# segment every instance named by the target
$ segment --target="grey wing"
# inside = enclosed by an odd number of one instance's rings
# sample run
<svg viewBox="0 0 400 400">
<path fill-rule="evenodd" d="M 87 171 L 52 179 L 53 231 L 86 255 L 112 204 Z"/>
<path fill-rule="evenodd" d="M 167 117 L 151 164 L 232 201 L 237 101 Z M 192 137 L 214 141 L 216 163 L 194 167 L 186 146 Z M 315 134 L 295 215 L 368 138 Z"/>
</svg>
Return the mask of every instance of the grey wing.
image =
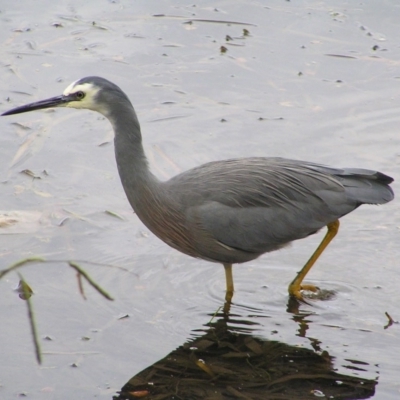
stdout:
<svg viewBox="0 0 400 400">
<path fill-rule="evenodd" d="M 222 245 L 245 252 L 259 254 L 277 249 L 294 240 L 308 236 L 353 210 L 363 203 L 382 203 L 390 200 L 393 195 L 386 182 L 382 182 L 384 175 L 376 177 L 376 171 L 336 169 L 298 161 L 270 158 L 252 158 L 210 163 L 176 177 L 176 181 L 186 185 L 187 191 L 182 202 L 186 205 L 186 215 L 191 226 L 198 226 L 200 232 L 211 237 Z"/>
<path fill-rule="evenodd" d="M 194 208 L 192 216 L 198 218 L 206 231 L 222 244 L 247 252 L 259 254 L 280 248 L 294 240 L 306 237 L 351 211 L 358 206 L 355 202 L 346 199 L 345 191 L 342 185 L 332 178 L 313 171 L 289 170 L 278 168 L 271 173 L 264 172 L 262 180 L 249 179 L 246 174 L 236 176 L 238 183 L 229 191 L 222 191 L 223 199 L 214 199 Z"/>
<path fill-rule="evenodd" d="M 337 169 L 319 165 L 308 163 L 308 168 L 313 168 L 317 171 L 333 176 L 344 188 L 346 193 L 346 197 L 360 204 L 383 204 L 393 200 L 394 194 L 389 184 L 393 182 L 394 179 L 378 171 L 353 168 L 349 168 Z"/>
</svg>

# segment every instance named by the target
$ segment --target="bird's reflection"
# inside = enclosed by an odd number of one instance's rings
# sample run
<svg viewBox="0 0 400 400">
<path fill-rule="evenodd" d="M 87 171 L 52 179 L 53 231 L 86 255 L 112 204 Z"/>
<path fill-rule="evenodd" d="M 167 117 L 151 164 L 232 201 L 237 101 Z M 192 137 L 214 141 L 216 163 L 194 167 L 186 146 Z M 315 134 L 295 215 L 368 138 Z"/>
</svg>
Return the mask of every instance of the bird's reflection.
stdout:
<svg viewBox="0 0 400 400">
<path fill-rule="evenodd" d="M 259 324 L 243 316 L 229 312 L 230 304 L 226 304 L 221 313 L 214 314 L 211 321 L 202 328 L 193 331 L 195 337 L 173 351 L 164 358 L 134 376 L 123 387 L 114 400 L 131 400 L 141 398 L 155 400 L 170 400 L 174 399 L 193 400 L 222 400 L 229 399 L 266 400 L 271 399 L 278 400 L 297 400 L 321 398 L 340 399 L 367 399 L 374 395 L 377 381 L 336 373 L 333 364 L 333 358 L 325 351 L 321 351 L 321 340 L 309 337 L 312 349 L 303 348 L 276 341 L 258 337 L 252 334 Z M 308 322 L 306 318 L 309 314 L 294 314 L 293 320 L 299 325 L 298 336 L 306 337 Z M 360 366 L 365 363 L 355 360 L 348 360 L 361 371 Z"/>
</svg>

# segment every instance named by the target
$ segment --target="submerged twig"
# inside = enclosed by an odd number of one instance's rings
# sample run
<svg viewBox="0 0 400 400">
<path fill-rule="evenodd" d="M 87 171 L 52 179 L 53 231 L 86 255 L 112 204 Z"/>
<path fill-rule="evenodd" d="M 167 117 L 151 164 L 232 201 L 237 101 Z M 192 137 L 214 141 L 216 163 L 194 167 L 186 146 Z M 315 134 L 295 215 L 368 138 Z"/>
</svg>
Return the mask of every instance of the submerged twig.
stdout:
<svg viewBox="0 0 400 400">
<path fill-rule="evenodd" d="M 32 263 L 42 262 L 46 262 L 47 261 L 43 258 L 39 257 L 30 257 L 16 262 L 9 267 L 5 269 L 0 271 L 0 279 L 2 279 L 5 275 L 14 270 L 27 264 Z"/>
<path fill-rule="evenodd" d="M 20 279 L 21 287 L 22 292 L 26 301 L 28 312 L 28 318 L 35 350 L 36 358 L 39 365 L 42 363 L 42 359 L 39 340 L 37 332 L 32 303 L 30 297 L 30 288 L 22 276 L 18 271 L 18 275 Z"/>
<path fill-rule="evenodd" d="M 69 261 L 68 263 L 70 267 L 74 268 L 79 274 L 85 278 L 88 283 L 102 295 L 107 299 L 113 301 L 114 299 L 103 289 L 94 281 L 90 278 L 90 277 L 79 265 L 72 261 Z"/>
<path fill-rule="evenodd" d="M 32 304 L 30 299 L 32 291 L 27 283 L 19 272 L 17 272 L 20 279 L 20 282 L 18 290 L 22 299 L 27 300 L 28 316 L 37 361 L 40 365 L 42 362 L 42 357 L 40 348 L 40 344 L 37 332 Z M 76 263 L 72 261 L 62 261 L 68 263 L 69 266 L 76 270 L 77 273 L 78 285 L 80 292 L 84 299 L 86 299 L 82 283 L 82 277 L 85 278 L 88 283 L 104 297 L 109 300 L 115 300 L 103 289 Z M 59 262 L 61 261 L 47 260 L 41 257 L 30 257 L 25 259 L 18 261 L 7 268 L 0 271 L 0 279 L 10 272 L 32 263 L 50 263 Z"/>
<path fill-rule="evenodd" d="M 388 322 L 384 327 L 384 329 L 386 329 L 393 325 L 395 321 L 392 318 L 389 314 L 388 312 L 385 312 L 386 317 L 388 318 Z"/>
<path fill-rule="evenodd" d="M 84 291 L 82 279 L 82 273 L 81 275 L 78 271 L 76 274 L 77 277 L 79 290 L 84 300 L 86 300 L 87 299 L 85 294 Z"/>
<path fill-rule="evenodd" d="M 25 284 L 20 280 L 17 287 L 13 290 L 19 294 L 19 296 L 22 300 L 26 300 L 31 297 L 32 297 L 33 293 L 34 295 L 33 291 L 25 281 Z"/>
<path fill-rule="evenodd" d="M 61 262 L 59 261 L 51 260 L 47 260 L 41 257 L 30 257 L 25 259 L 18 261 L 9 267 L 5 269 L 0 271 L 0 279 L 2 279 L 5 275 L 14 270 L 21 267 L 31 263 L 48 263 Z M 114 300 L 109 294 L 96 283 L 76 262 L 70 261 L 65 261 L 68 265 L 76 270 L 79 275 L 84 277 L 90 285 L 108 300 Z M 82 285 L 78 277 L 78 284 L 80 291 L 84 298 L 85 298 Z"/>
</svg>

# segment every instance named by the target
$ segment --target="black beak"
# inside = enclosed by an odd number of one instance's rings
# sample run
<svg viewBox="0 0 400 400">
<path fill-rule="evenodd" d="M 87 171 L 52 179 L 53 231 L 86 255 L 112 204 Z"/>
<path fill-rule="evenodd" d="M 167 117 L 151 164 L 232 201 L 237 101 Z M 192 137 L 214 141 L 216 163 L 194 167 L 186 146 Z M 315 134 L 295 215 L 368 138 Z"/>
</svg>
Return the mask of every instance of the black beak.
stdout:
<svg viewBox="0 0 400 400">
<path fill-rule="evenodd" d="M 27 112 L 36 110 L 62 106 L 69 102 L 73 100 L 72 96 L 61 95 L 44 100 L 32 103 L 12 109 L 1 114 L 3 116 L 10 115 Z"/>
</svg>

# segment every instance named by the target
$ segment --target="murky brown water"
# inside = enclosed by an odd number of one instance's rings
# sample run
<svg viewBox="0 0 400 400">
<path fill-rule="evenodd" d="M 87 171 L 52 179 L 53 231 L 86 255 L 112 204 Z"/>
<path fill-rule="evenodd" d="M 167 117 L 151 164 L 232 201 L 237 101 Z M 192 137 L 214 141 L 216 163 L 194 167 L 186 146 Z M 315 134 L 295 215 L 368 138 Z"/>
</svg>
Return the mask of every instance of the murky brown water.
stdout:
<svg viewBox="0 0 400 400">
<path fill-rule="evenodd" d="M 399 6 L 395 0 L 353 5 L 349 2 L 281 1 L 205 1 L 188 5 L 185 1 L 51 2 L 45 0 L 34 6 L 24 0 L 1 7 L 0 21 L 1 65 L 0 93 L 1 111 L 25 103 L 60 94 L 70 82 L 87 75 L 101 75 L 120 85 L 130 97 L 141 121 L 146 151 L 154 172 L 163 179 L 207 161 L 242 156 L 283 156 L 339 166 L 377 169 L 398 179 L 392 186 L 397 193 L 400 180 L 399 105 L 400 51 L 398 43 Z M 43 366 L 36 365 L 25 304 L 13 290 L 18 285 L 18 275 L 10 274 L 0 281 L 1 303 L 0 398 L 9 399 L 25 392 L 31 399 L 111 398 L 129 379 L 195 335 L 223 303 L 224 276 L 222 267 L 179 254 L 159 241 L 137 220 L 124 196 L 115 165 L 110 125 L 99 115 L 86 111 L 58 110 L 1 118 L 0 161 L 2 222 L 11 226 L 1 228 L 1 268 L 34 254 L 50 260 L 77 260 L 116 300 L 110 303 L 86 285 L 87 302 L 79 294 L 75 273 L 62 262 L 27 267 L 21 271 L 35 293 L 32 299 L 43 352 Z M 232 311 L 240 322 L 256 323 L 250 333 L 256 337 L 312 349 L 315 342 L 332 356 L 337 373 L 377 381 L 375 399 L 397 399 L 400 394 L 400 368 L 398 358 L 399 324 L 385 329 L 387 312 L 400 321 L 398 281 L 400 209 L 396 200 L 382 207 L 365 206 L 343 219 L 340 233 L 309 275 L 309 281 L 338 292 L 333 300 L 301 306 L 307 328 L 286 310 L 288 284 L 320 240 L 322 233 L 234 269 L 236 289 Z M 351 360 L 364 363 L 357 370 Z M 35 178 L 20 171 L 31 170 Z M 221 45 L 229 50 L 221 55 Z"/>
</svg>

